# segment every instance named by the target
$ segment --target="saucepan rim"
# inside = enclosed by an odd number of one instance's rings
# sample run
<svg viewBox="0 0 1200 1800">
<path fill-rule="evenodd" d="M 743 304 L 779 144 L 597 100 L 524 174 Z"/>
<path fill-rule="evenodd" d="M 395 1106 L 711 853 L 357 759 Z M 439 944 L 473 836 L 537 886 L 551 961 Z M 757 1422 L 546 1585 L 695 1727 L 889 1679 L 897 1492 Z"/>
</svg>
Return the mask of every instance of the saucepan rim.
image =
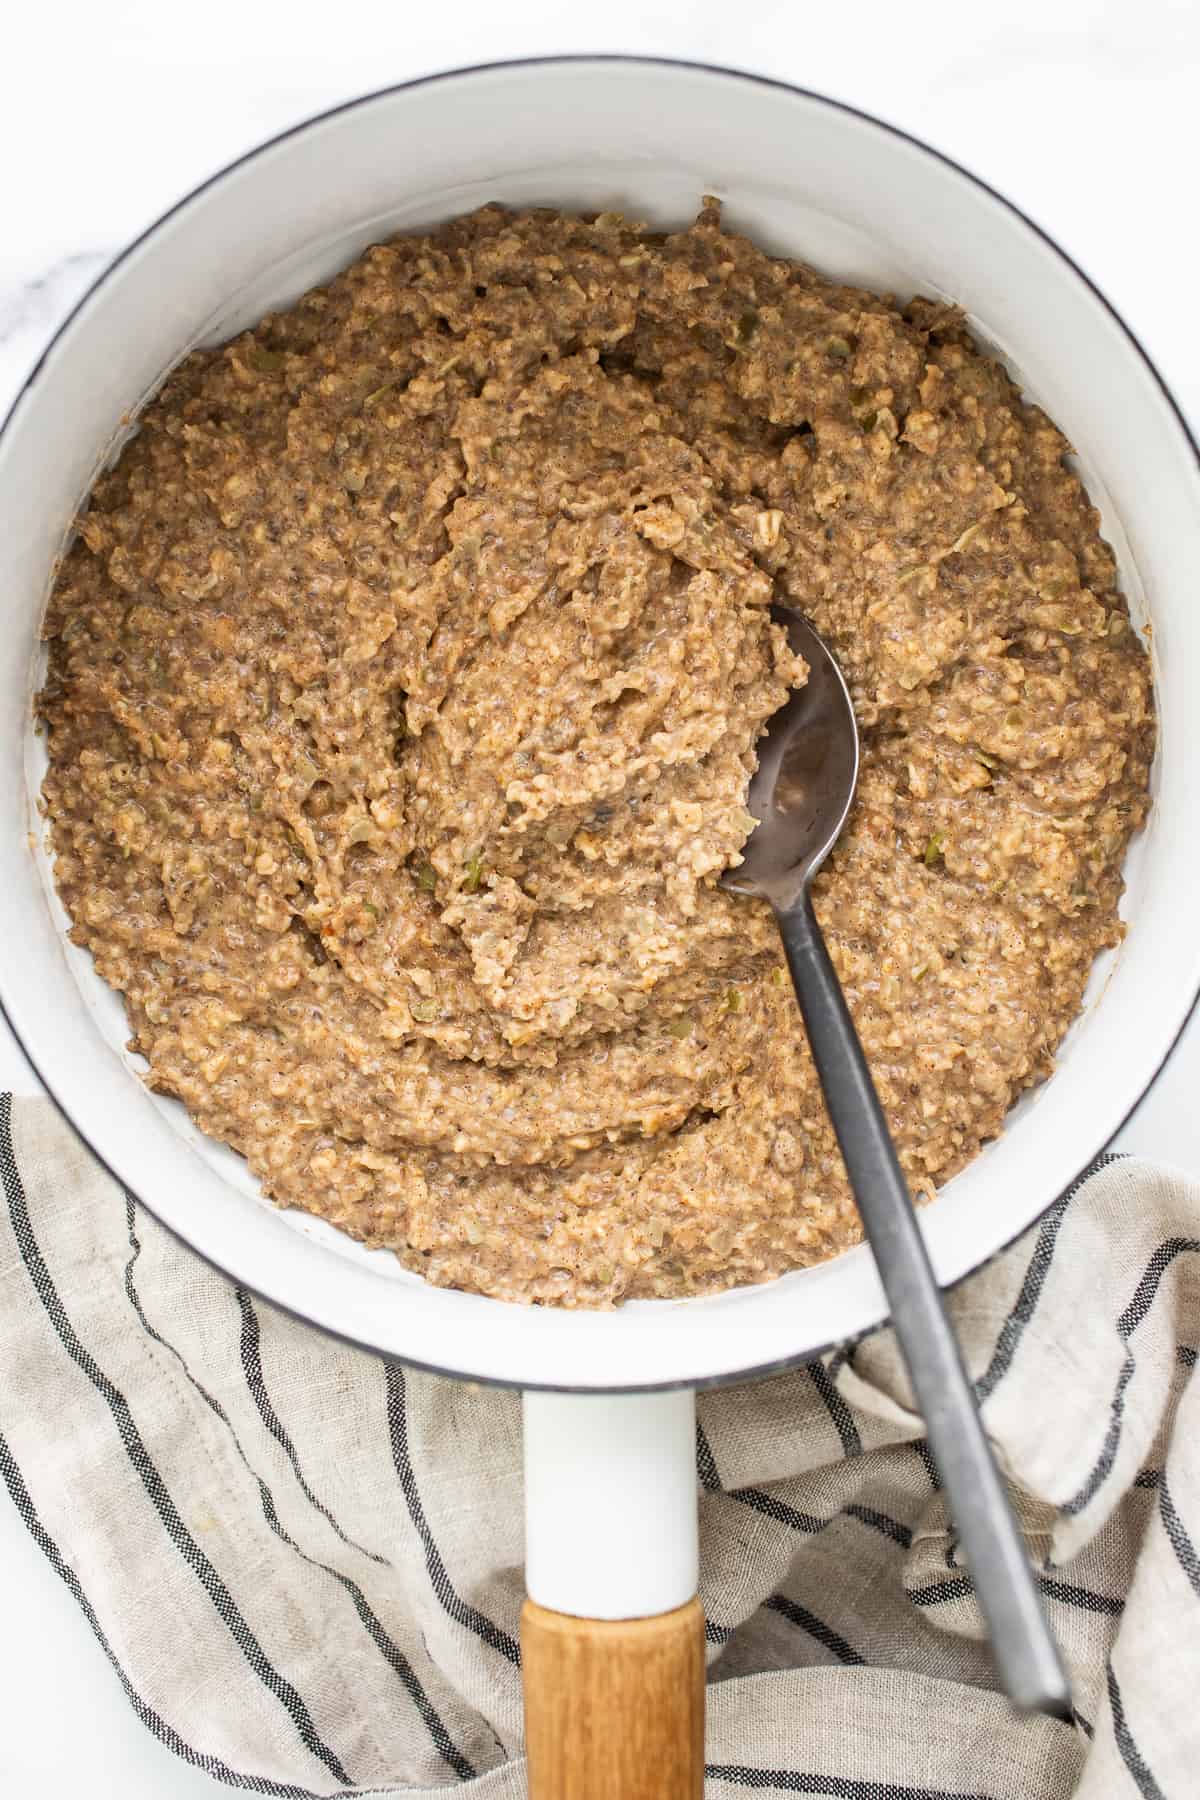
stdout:
<svg viewBox="0 0 1200 1800">
<path fill-rule="evenodd" d="M 23 401 L 52 352 L 77 318 L 131 257 L 172 219 L 205 192 L 257 158 L 339 116 L 407 92 L 469 77 L 538 68 L 621 65 L 688 71 L 783 92 L 864 123 L 941 164 L 1002 207 L 1037 237 L 1104 308 L 1163 397 L 1200 472 L 1200 448 L 1176 399 L 1136 334 L 1072 256 L 1022 209 L 979 176 L 909 132 L 858 107 L 807 88 L 750 71 L 694 59 L 614 54 L 576 54 L 515 58 L 450 68 L 381 87 L 315 114 L 262 141 L 192 188 L 127 245 L 86 290 L 48 341 L 16 395 L 0 429 L 0 445 Z M 688 1387 L 712 1387 L 759 1378 L 809 1362 L 831 1346 L 825 1343 L 768 1361 L 692 1377 L 599 1387 L 549 1381 L 524 1380 L 522 1385 L 562 1392 L 649 1392 Z M 101 1164 L 126 1187 L 107 1157 L 75 1122 L 71 1106 L 41 1066 L 0 991 L 0 1012 L 52 1101 Z M 1170 1057 L 1200 1001 L 1200 986 L 1190 994 L 1183 1021 L 1132 1103 L 1107 1136 L 1110 1143 L 1143 1101 Z M 312 1317 L 300 1307 L 270 1292 L 268 1302 L 333 1337 L 382 1355 L 392 1354 L 374 1343 Z M 209 1249 L 200 1249 L 174 1224 L 163 1223 L 194 1253 L 253 1289 L 255 1282 L 226 1267 Z M 403 1361 L 438 1374 L 459 1377 L 462 1371 L 403 1352 Z M 468 1378 L 486 1385 L 512 1386 L 511 1378 L 472 1372 Z M 960 1280 L 999 1254 L 1006 1244 L 981 1256 Z M 139 1194 L 149 1211 L 158 1217 L 153 1199 Z M 1008 1242 L 1029 1227 L 1027 1221 Z"/>
</svg>

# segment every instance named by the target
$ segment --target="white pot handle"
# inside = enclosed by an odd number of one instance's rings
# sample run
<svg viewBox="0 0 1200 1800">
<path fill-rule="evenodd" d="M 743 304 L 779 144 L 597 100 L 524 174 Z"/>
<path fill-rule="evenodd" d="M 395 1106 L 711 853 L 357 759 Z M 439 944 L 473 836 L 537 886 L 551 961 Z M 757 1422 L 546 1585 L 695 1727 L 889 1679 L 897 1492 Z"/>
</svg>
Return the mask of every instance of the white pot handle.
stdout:
<svg viewBox="0 0 1200 1800">
<path fill-rule="evenodd" d="M 524 1393 L 527 1600 L 521 1621 L 529 1800 L 700 1800 L 703 1787 L 704 1659 L 703 1616 L 697 1599 L 698 1533 L 694 1395 L 690 1390 L 627 1396 Z"/>
<path fill-rule="evenodd" d="M 695 1596 L 698 1576 L 698 1538 L 694 1393 L 686 1390 L 634 1395 L 584 1395 L 537 1392 L 524 1393 L 524 1430 L 527 1594 L 549 1610 L 598 1619 L 640 1618 L 673 1610 Z"/>
</svg>

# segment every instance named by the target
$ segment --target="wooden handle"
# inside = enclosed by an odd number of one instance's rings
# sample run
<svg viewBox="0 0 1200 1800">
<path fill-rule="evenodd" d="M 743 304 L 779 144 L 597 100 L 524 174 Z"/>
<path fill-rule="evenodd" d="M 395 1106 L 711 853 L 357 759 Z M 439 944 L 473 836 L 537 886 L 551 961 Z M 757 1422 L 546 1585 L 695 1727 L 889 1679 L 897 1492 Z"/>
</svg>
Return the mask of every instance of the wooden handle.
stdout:
<svg viewBox="0 0 1200 1800">
<path fill-rule="evenodd" d="M 696 1598 L 670 1613 L 622 1622 L 584 1619 L 550 1611 L 527 1599 L 522 1612 L 521 1637 L 529 1800 L 702 1800 L 704 1779 L 704 1619 Z"/>
</svg>

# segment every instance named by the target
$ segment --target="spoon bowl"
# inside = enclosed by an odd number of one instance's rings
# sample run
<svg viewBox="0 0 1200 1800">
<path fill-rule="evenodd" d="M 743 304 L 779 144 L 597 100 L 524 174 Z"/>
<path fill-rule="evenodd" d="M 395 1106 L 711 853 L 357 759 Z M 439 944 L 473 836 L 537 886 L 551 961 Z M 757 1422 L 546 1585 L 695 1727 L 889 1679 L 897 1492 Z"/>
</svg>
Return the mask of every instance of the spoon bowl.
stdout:
<svg viewBox="0 0 1200 1800">
<path fill-rule="evenodd" d="M 743 849 L 743 863 L 725 873 L 722 884 L 736 892 L 767 897 L 777 908 L 789 906 L 825 860 L 841 832 L 854 795 L 859 769 L 859 739 L 852 701 L 840 667 L 811 623 L 795 610 L 776 605 L 772 616 L 786 629 L 791 650 L 802 657 L 808 668 L 807 680 L 772 718 L 748 792 L 747 809 L 758 824 Z"/>
</svg>

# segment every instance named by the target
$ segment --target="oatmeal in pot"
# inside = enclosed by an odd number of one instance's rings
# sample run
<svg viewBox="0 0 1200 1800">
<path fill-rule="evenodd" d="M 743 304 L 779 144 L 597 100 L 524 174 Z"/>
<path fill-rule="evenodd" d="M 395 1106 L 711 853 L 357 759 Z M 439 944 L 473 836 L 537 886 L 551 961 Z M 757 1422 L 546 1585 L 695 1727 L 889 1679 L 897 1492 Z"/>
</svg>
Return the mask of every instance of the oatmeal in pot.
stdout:
<svg viewBox="0 0 1200 1800">
<path fill-rule="evenodd" d="M 1145 814 L 1154 725 L 1149 672 L 1065 439 L 943 305 L 844 288 L 725 232 L 712 202 L 691 229 L 663 237 L 623 220 L 486 209 L 431 234 L 378 245 L 332 282 L 223 348 L 191 355 L 173 374 L 92 496 L 49 608 L 45 806 L 72 933 L 125 1002 L 149 1083 L 242 1153 L 272 1199 L 319 1214 L 435 1282 L 514 1300 L 593 1306 L 756 1282 L 836 1254 L 861 1234 L 767 908 L 718 887 L 753 825 L 744 801 L 760 733 L 805 671 L 768 611 L 774 596 L 805 611 L 834 648 L 852 688 L 863 741 L 861 785 L 847 828 L 816 886 L 816 906 L 913 1189 L 928 1193 L 997 1133 L 1015 1096 L 1048 1073 L 1098 950 L 1118 942 L 1122 853 Z"/>
</svg>

